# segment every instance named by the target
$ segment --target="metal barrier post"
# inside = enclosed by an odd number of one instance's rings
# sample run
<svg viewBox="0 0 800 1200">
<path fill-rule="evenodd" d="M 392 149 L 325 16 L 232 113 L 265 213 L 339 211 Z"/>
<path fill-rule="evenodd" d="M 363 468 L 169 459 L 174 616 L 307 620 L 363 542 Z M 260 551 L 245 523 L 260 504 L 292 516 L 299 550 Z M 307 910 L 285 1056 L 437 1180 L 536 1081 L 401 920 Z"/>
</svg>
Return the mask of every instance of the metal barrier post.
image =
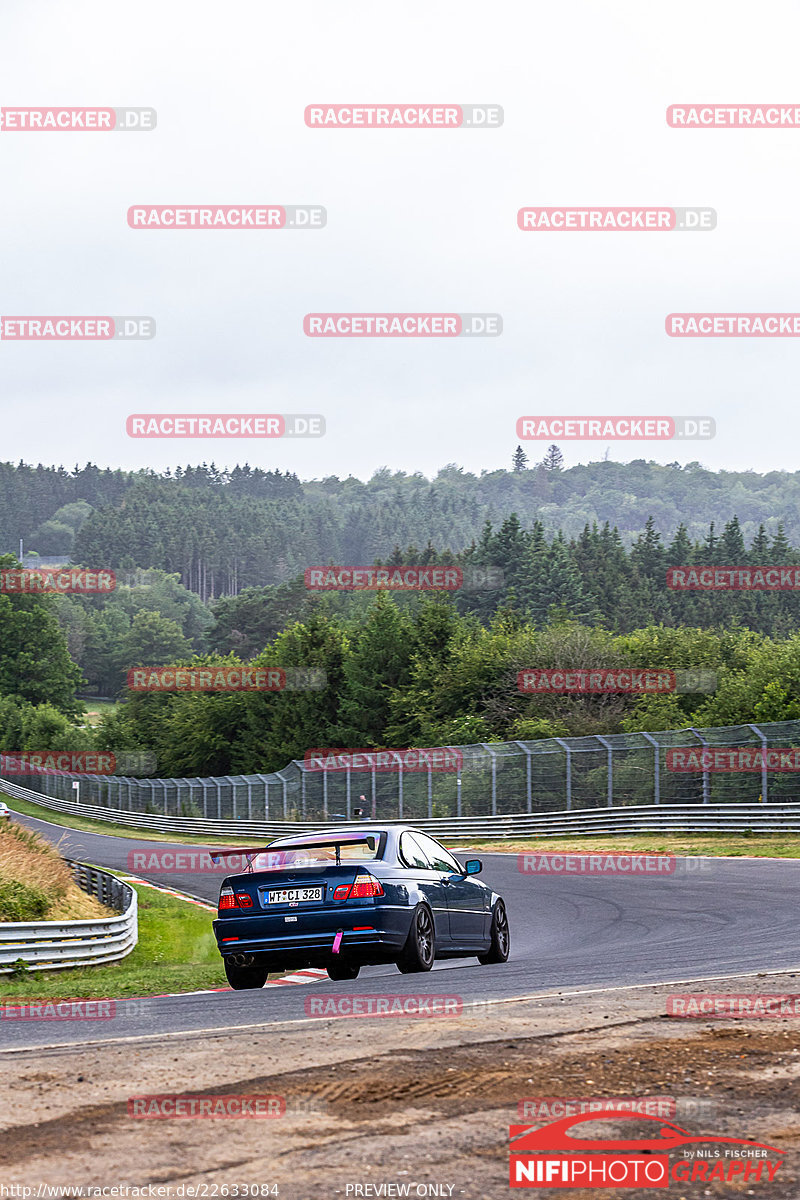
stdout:
<svg viewBox="0 0 800 1200">
<path fill-rule="evenodd" d="M 526 754 L 526 790 L 527 812 L 532 814 L 532 753 L 522 741 L 517 740 L 515 744 L 519 745 Z"/>
<path fill-rule="evenodd" d="M 479 743 L 491 756 L 491 774 L 492 784 L 491 788 L 492 816 L 497 815 L 496 760 L 496 755 L 489 745 L 484 743 Z"/>
<path fill-rule="evenodd" d="M 654 802 L 656 805 L 660 804 L 660 771 L 659 744 L 650 734 L 642 732 L 642 736 L 654 746 Z"/>
<path fill-rule="evenodd" d="M 607 753 L 607 807 L 613 807 L 613 749 L 607 739 L 599 735 L 595 735 L 597 740 L 606 747 Z"/>
<path fill-rule="evenodd" d="M 768 784 L 767 761 L 767 738 L 755 723 L 748 726 L 761 738 L 762 748 L 761 793 L 762 803 L 767 803 L 768 799 Z"/>
<path fill-rule="evenodd" d="M 571 811 L 572 807 L 572 786 L 571 763 L 571 748 L 567 745 L 566 740 L 559 738 L 554 739 L 565 750 L 566 758 L 566 811 Z"/>
<path fill-rule="evenodd" d="M 709 803 L 709 785 L 708 768 L 704 764 L 703 771 L 703 779 L 702 783 L 703 791 L 703 804 Z M 689 731 L 695 735 L 701 743 L 704 749 L 710 745 L 694 727 L 689 727 Z"/>
</svg>

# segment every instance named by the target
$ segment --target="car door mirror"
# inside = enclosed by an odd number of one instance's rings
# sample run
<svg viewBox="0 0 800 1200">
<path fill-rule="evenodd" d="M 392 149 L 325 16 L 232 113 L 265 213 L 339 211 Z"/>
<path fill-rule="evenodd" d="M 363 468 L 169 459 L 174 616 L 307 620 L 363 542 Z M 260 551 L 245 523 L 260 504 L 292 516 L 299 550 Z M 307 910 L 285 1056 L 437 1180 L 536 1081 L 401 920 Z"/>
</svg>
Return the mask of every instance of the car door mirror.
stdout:
<svg viewBox="0 0 800 1200">
<path fill-rule="evenodd" d="M 465 861 L 465 873 L 468 875 L 478 875 L 482 870 L 482 861 L 478 859 Z"/>
</svg>

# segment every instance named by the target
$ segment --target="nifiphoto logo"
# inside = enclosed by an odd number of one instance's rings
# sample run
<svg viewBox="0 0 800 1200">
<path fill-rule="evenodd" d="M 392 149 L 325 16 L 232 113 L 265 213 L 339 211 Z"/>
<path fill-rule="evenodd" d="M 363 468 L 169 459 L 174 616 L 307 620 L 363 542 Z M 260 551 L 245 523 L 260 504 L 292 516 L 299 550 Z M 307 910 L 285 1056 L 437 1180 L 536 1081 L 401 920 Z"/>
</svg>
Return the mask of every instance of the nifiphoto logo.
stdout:
<svg viewBox="0 0 800 1200">
<path fill-rule="evenodd" d="M 504 108 L 496 104 L 367 103 L 358 104 L 322 103 L 307 105 L 304 115 L 305 124 L 310 128 L 381 129 L 410 129 L 417 130 L 478 128 L 499 128 L 504 122 Z"/>
<path fill-rule="evenodd" d="M 523 231 L 569 232 L 628 232 L 713 231 L 718 223 L 715 209 L 704 207 L 620 207 L 524 207 L 519 209 L 517 216 L 517 227 Z"/>
</svg>

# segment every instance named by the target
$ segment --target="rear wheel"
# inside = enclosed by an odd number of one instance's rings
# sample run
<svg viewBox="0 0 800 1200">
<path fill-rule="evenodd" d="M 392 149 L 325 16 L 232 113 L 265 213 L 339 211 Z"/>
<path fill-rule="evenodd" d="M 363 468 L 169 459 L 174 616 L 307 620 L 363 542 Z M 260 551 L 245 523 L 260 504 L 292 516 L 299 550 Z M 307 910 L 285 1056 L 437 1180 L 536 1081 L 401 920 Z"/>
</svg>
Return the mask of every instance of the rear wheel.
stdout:
<svg viewBox="0 0 800 1200">
<path fill-rule="evenodd" d="M 502 963 L 508 960 L 510 947 L 510 934 L 507 916 L 503 900 L 498 900 L 494 909 L 491 930 L 491 944 L 488 952 L 478 956 L 478 961 L 482 964 Z"/>
<path fill-rule="evenodd" d="M 235 990 L 256 989 L 262 988 L 267 980 L 269 972 L 268 967 L 257 965 L 246 967 L 240 967 L 226 959 L 224 963 L 225 973 L 231 988 Z"/>
<path fill-rule="evenodd" d="M 332 962 L 327 965 L 327 972 L 331 980 L 340 981 L 356 979 L 359 974 L 360 970 L 360 965 L 346 962 Z"/>
<path fill-rule="evenodd" d="M 415 911 L 406 943 L 396 962 L 401 973 L 413 973 L 430 971 L 433 965 L 435 954 L 434 927 L 431 912 L 426 906 L 420 905 Z"/>
</svg>

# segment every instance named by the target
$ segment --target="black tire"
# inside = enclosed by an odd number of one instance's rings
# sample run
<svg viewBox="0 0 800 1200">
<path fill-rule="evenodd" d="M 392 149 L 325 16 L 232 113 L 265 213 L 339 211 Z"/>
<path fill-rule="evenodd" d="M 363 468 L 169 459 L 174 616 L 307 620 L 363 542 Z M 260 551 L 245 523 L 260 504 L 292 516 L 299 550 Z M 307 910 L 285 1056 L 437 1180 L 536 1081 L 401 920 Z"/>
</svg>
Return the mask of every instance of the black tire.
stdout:
<svg viewBox="0 0 800 1200">
<path fill-rule="evenodd" d="M 358 977 L 360 970 L 360 965 L 344 961 L 340 962 L 332 962 L 327 965 L 327 972 L 331 980 L 337 981 L 352 980 Z"/>
<path fill-rule="evenodd" d="M 227 979 L 232 989 L 236 990 L 259 989 L 263 987 L 267 980 L 269 972 L 268 967 L 257 965 L 246 967 L 240 967 L 226 959 L 223 963 Z"/>
<path fill-rule="evenodd" d="M 431 971 L 435 957 L 435 940 L 432 914 L 426 905 L 421 904 L 415 910 L 406 942 L 396 964 L 402 973 L 414 973 Z"/>
<path fill-rule="evenodd" d="M 503 900 L 498 900 L 493 911 L 491 930 L 491 944 L 487 953 L 478 956 L 478 961 L 482 964 L 489 964 L 502 963 L 508 960 L 510 948 L 510 934 L 507 916 Z"/>
</svg>

